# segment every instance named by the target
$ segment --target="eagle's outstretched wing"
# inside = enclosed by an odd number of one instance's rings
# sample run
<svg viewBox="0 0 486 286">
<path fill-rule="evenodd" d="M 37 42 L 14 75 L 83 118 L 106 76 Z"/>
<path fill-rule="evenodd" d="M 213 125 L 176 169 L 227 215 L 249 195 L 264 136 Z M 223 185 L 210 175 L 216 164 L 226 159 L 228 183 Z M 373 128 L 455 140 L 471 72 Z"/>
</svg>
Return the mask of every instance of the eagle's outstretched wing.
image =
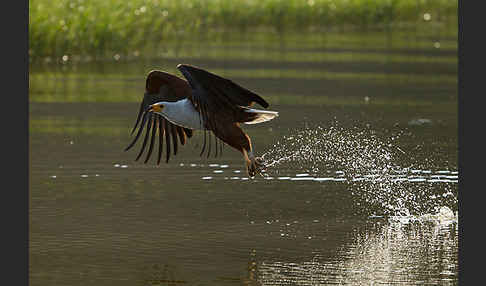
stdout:
<svg viewBox="0 0 486 286">
<path fill-rule="evenodd" d="M 212 131 L 217 138 L 245 154 L 251 150 L 251 142 L 249 137 L 240 127 L 240 123 L 245 122 L 253 122 L 261 115 L 252 111 L 248 107 L 252 106 L 255 102 L 267 109 L 269 105 L 264 99 L 255 93 L 237 84 L 230 80 L 190 65 L 180 64 L 176 67 L 184 76 L 191 87 L 192 91 L 190 99 L 196 109 L 200 113 L 203 120 L 205 129 Z M 211 150 L 211 140 L 209 139 L 208 157 Z M 202 155 L 206 144 L 205 139 L 201 155 Z M 217 145 L 218 140 L 215 140 L 216 150 L 217 153 Z"/>
<path fill-rule="evenodd" d="M 173 154 L 176 155 L 178 150 L 178 140 L 183 146 L 188 138 L 192 137 L 192 130 L 178 126 L 170 122 L 160 115 L 146 111 L 150 105 L 162 101 L 177 101 L 186 98 L 191 98 L 191 89 L 187 81 L 176 76 L 160 71 L 151 71 L 148 75 L 146 81 L 146 88 L 144 96 L 140 106 L 136 121 L 132 131 L 132 135 L 141 121 L 137 134 L 131 143 L 126 147 L 125 151 L 132 148 L 142 133 L 143 129 L 147 127 L 141 150 L 136 158 L 137 161 L 144 151 L 150 136 L 150 145 L 144 163 L 147 163 L 152 153 L 158 129 L 159 141 L 158 159 L 157 164 L 160 164 L 165 137 L 166 155 L 166 162 L 169 161 L 171 150 L 171 137 L 172 139 Z"/>
<path fill-rule="evenodd" d="M 233 123 L 247 122 L 254 119 L 255 114 L 246 112 L 246 107 L 252 106 L 254 101 L 267 109 L 268 103 L 257 94 L 237 84 L 230 80 L 193 66 L 180 64 L 177 67 L 187 80 L 192 89 L 191 101 L 202 116 L 207 128 L 216 133 L 220 122 Z"/>
</svg>

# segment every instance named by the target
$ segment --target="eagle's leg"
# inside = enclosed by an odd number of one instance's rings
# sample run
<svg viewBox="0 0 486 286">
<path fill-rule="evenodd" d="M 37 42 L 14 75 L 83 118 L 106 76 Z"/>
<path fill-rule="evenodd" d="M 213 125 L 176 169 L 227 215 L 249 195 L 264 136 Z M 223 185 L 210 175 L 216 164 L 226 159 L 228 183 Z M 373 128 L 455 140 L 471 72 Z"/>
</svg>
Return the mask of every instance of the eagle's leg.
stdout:
<svg viewBox="0 0 486 286">
<path fill-rule="evenodd" d="M 258 174 L 265 170 L 265 165 L 263 161 L 260 157 L 256 157 L 253 152 L 251 141 L 247 134 L 245 134 L 238 124 L 234 124 L 229 126 L 222 126 L 217 129 L 217 136 L 223 141 L 234 148 L 242 153 L 244 158 L 247 171 L 249 177 L 254 177 Z"/>
<path fill-rule="evenodd" d="M 243 154 L 246 162 L 246 166 L 248 175 L 253 178 L 254 177 L 258 174 L 261 174 L 266 168 L 263 159 L 260 158 L 262 157 L 255 157 L 252 151 L 243 150 Z"/>
<path fill-rule="evenodd" d="M 252 145 L 249 136 L 241 131 L 241 132 L 243 136 L 241 143 L 241 151 L 243 155 L 246 165 L 247 172 L 249 177 L 253 178 L 254 177 L 258 174 L 260 174 L 265 170 L 265 166 L 264 162 L 261 158 L 254 155 Z"/>
</svg>

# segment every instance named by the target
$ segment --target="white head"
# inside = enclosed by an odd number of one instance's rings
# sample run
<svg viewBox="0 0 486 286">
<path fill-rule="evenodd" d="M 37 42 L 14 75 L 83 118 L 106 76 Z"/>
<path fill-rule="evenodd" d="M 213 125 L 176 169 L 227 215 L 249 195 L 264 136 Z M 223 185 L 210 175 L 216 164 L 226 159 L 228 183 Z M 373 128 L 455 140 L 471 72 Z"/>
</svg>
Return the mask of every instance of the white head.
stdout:
<svg viewBox="0 0 486 286">
<path fill-rule="evenodd" d="M 149 106 L 148 112 L 153 112 L 162 115 L 163 113 L 163 109 L 166 107 L 164 103 L 163 102 L 159 102 L 154 104 L 153 104 Z"/>
</svg>

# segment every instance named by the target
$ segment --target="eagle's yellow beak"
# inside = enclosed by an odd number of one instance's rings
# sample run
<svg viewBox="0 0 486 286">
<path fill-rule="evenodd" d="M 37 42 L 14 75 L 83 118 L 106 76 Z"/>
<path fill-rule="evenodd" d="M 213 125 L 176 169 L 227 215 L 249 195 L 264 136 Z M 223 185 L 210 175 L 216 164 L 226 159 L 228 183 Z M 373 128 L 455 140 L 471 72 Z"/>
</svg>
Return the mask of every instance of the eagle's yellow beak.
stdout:
<svg viewBox="0 0 486 286">
<path fill-rule="evenodd" d="M 161 112 L 164 106 L 161 104 L 152 104 L 154 105 L 150 105 L 150 107 L 148 111 L 151 112 Z"/>
</svg>

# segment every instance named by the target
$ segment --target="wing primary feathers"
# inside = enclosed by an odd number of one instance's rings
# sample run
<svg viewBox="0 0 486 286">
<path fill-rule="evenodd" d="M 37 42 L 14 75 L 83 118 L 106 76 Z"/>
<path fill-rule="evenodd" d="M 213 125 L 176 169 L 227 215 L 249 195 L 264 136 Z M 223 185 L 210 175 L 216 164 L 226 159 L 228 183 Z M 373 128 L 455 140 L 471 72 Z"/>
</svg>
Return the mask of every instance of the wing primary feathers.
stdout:
<svg viewBox="0 0 486 286">
<path fill-rule="evenodd" d="M 222 156 L 223 150 L 224 142 L 220 140 L 220 156 Z"/>
<path fill-rule="evenodd" d="M 144 128 L 147 121 L 148 116 L 149 114 L 145 112 L 143 115 L 143 118 L 137 134 L 133 141 L 125 148 L 125 151 L 129 150 L 133 146 L 140 136 Z"/>
<path fill-rule="evenodd" d="M 205 158 L 209 158 L 211 153 L 211 131 L 209 131 L 208 134 L 208 148 L 207 157 Z"/>
<path fill-rule="evenodd" d="M 145 137 L 143 142 L 142 147 L 138 155 L 135 160 L 136 162 L 140 158 L 146 146 L 147 141 L 149 136 L 149 131 L 150 133 L 151 126 L 153 122 L 153 114 L 149 114 L 150 118 L 150 120 L 148 122 L 146 130 Z"/>
<path fill-rule="evenodd" d="M 183 128 L 184 132 L 185 133 L 187 137 L 186 139 L 189 138 L 191 138 L 193 134 L 192 130 L 187 128 Z"/>
<path fill-rule="evenodd" d="M 199 121 L 199 126 L 202 128 L 200 129 L 204 129 L 203 121 L 203 117 L 202 106 L 201 108 L 199 102 L 197 98 L 192 99 L 195 101 L 195 104 L 198 108 L 199 106 L 199 114 L 200 112 Z"/>
<path fill-rule="evenodd" d="M 202 149 L 200 154 L 200 158 L 202 156 L 205 150 L 206 144 L 206 139 L 207 133 L 206 135 L 207 131 L 208 130 L 204 130 L 204 139 Z"/>
<path fill-rule="evenodd" d="M 165 130 L 164 129 L 164 119 L 159 114 L 158 118 L 159 134 L 159 145 L 158 156 L 157 165 L 160 165 L 161 158 L 163 150 L 163 138 Z"/>
<path fill-rule="evenodd" d="M 208 133 L 206 126 L 205 112 L 206 109 L 204 105 L 200 103 L 198 103 L 198 106 L 200 106 L 200 114 L 203 116 L 200 116 L 200 120 L 202 120 L 201 124 L 203 129 L 204 129 L 204 137 L 203 146 L 200 155 L 201 156 L 203 155 L 206 149 L 207 141 L 208 140 L 210 141 L 210 130 L 208 135 L 207 133 Z M 207 140 L 207 136 L 209 136 L 209 137 Z"/>
<path fill-rule="evenodd" d="M 215 136 L 214 135 L 215 141 L 215 158 L 217 158 L 218 154 L 218 138 Z"/>
<path fill-rule="evenodd" d="M 178 145 L 177 140 L 178 142 L 177 135 L 176 126 L 172 125 L 170 127 L 172 138 L 174 150 L 174 155 L 176 155 L 178 150 Z"/>
<path fill-rule="evenodd" d="M 140 105 L 139 111 L 137 117 L 135 124 L 131 132 L 131 135 L 133 135 L 134 131 L 135 131 L 137 126 L 139 122 L 141 117 L 144 110 L 143 109 L 144 105 L 144 101 L 142 101 Z"/>
<path fill-rule="evenodd" d="M 165 126 L 165 130 L 166 148 L 166 163 L 168 163 L 170 156 L 170 139 L 169 128 L 169 124 L 167 120 L 164 120 Z"/>
<path fill-rule="evenodd" d="M 152 117 L 153 126 L 152 127 L 151 139 L 148 152 L 145 159 L 144 163 L 147 163 L 152 153 L 155 140 L 157 128 L 157 124 L 158 122 L 156 117 L 157 116 L 153 114 Z"/>
<path fill-rule="evenodd" d="M 186 136 L 184 131 L 182 127 L 177 126 L 176 129 L 177 132 L 180 140 L 181 145 L 185 145 L 186 141 Z"/>
<path fill-rule="evenodd" d="M 161 71 L 153 70 L 146 76 L 145 92 L 139 107 L 137 116 L 131 132 L 134 137 L 130 143 L 125 149 L 125 151 L 132 149 L 139 139 L 146 128 L 143 142 L 139 153 L 135 160 L 138 161 L 142 155 L 146 156 L 143 163 L 147 163 L 157 147 L 156 139 L 155 137 L 159 136 L 158 142 L 159 147 L 157 159 L 157 165 L 160 165 L 165 147 L 167 152 L 165 160 L 168 164 L 171 154 L 170 155 L 171 148 L 175 156 L 178 151 L 178 145 L 186 145 L 188 139 L 193 136 L 193 130 L 172 124 L 160 115 L 148 112 L 149 106 L 154 103 L 162 101 L 173 102 L 184 99 L 188 99 L 192 100 L 192 92 L 190 84 L 185 80 L 177 76 Z M 149 145 L 147 154 L 143 154 L 147 145 Z M 146 143 L 150 140 L 150 145 Z"/>
</svg>

